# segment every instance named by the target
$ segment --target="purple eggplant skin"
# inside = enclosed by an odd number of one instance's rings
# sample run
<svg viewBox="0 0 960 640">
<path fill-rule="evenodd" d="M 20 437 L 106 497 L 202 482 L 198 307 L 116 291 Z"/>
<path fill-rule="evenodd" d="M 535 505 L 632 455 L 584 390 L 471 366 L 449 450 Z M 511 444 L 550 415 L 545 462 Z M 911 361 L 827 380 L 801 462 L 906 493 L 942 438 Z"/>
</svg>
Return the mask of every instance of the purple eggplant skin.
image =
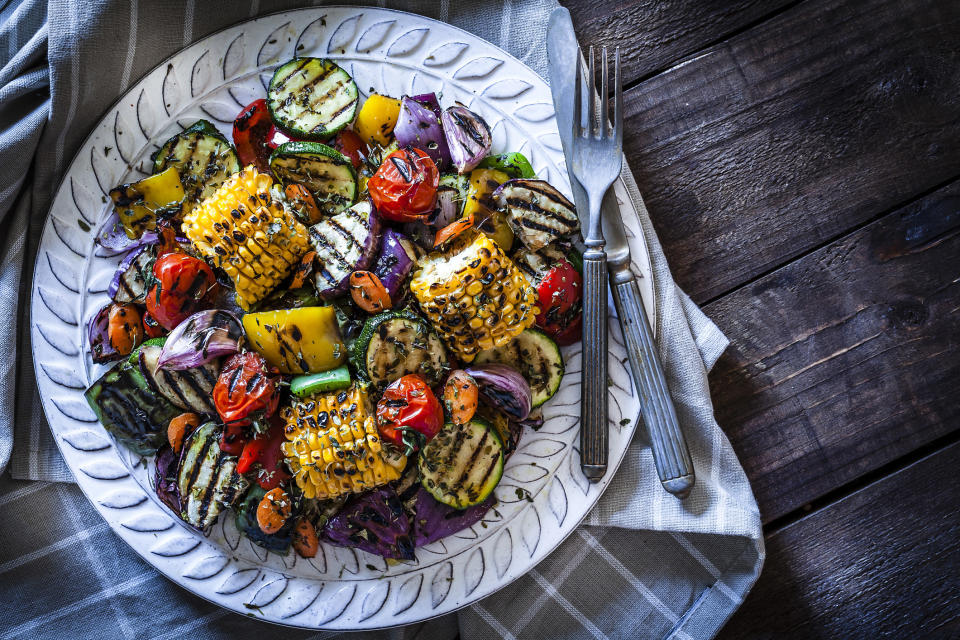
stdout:
<svg viewBox="0 0 960 640">
<path fill-rule="evenodd" d="M 91 354 L 94 363 L 104 363 L 121 358 L 122 354 L 118 353 L 111 343 L 108 336 L 109 314 L 112 304 L 107 304 L 96 313 L 90 320 L 88 327 L 88 334 Z"/>
<path fill-rule="evenodd" d="M 161 501 L 180 517 L 181 511 L 181 497 L 177 481 L 180 456 L 168 445 L 164 445 L 157 453 L 155 461 L 155 490 Z"/>
<path fill-rule="evenodd" d="M 414 266 L 416 256 L 413 254 L 412 241 L 393 229 L 387 228 L 382 237 L 380 254 L 373 268 L 373 272 L 380 280 L 388 292 L 392 300 L 396 299 L 405 280 Z"/>
<path fill-rule="evenodd" d="M 431 105 L 425 104 L 405 95 L 401 100 L 400 112 L 394 130 L 394 135 L 397 142 L 401 147 L 411 146 L 424 152 L 433 160 L 439 170 L 443 170 L 450 162 L 451 158 L 449 148 L 440 118 Z"/>
<path fill-rule="evenodd" d="M 354 548 L 387 558 L 406 560 L 415 559 L 413 542 L 411 536 L 411 522 L 395 490 L 389 486 L 383 486 L 350 499 L 336 515 L 330 519 L 322 532 L 322 538 L 335 545 Z"/>
<path fill-rule="evenodd" d="M 489 152 L 492 142 L 492 134 L 489 126 L 482 117 L 461 105 L 447 108 L 441 115 L 441 121 L 448 145 L 451 159 L 459 174 L 464 174 L 476 167 Z"/>
<path fill-rule="evenodd" d="M 496 503 L 496 498 L 492 495 L 483 502 L 463 510 L 457 510 L 434 499 L 424 488 L 420 487 L 416 495 L 416 500 L 414 506 L 415 513 L 413 527 L 414 543 L 417 547 L 425 545 L 468 528 L 481 520 Z"/>
</svg>

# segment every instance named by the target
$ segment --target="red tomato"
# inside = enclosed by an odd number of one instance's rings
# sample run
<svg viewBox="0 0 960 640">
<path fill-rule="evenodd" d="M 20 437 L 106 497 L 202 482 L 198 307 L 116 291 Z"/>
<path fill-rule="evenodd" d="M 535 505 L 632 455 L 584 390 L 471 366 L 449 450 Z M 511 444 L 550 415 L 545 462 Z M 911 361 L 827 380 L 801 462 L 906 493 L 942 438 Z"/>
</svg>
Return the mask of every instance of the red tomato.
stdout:
<svg viewBox="0 0 960 640">
<path fill-rule="evenodd" d="M 537 284 L 538 304 L 541 311 L 536 318 L 536 324 L 558 341 L 561 336 L 569 340 L 572 336 L 574 343 L 579 335 L 579 328 L 574 332 L 569 330 L 575 325 L 579 326 L 582 307 L 582 278 L 569 260 L 560 260 L 551 267 Z"/>
<path fill-rule="evenodd" d="M 166 335 L 167 331 L 148 313 L 144 312 L 142 321 L 147 338 L 154 338 Z"/>
<path fill-rule="evenodd" d="M 439 172 L 436 166 L 426 153 L 417 149 L 408 147 L 394 152 L 386 157 L 373 177 L 368 182 L 368 189 L 374 204 L 383 216 L 390 220 L 403 222 L 420 220 L 434 210 L 439 179 Z"/>
<path fill-rule="evenodd" d="M 154 263 L 153 272 L 156 283 L 149 291 L 145 302 L 148 314 L 165 329 L 171 330 L 204 305 L 204 298 L 216 283 L 215 277 L 211 269 L 203 260 L 181 253 L 168 253 L 159 257 Z"/>
<path fill-rule="evenodd" d="M 267 142 L 274 126 L 268 110 L 266 99 L 258 99 L 249 105 L 236 117 L 233 127 L 233 138 L 238 157 L 244 166 L 254 164 L 261 171 L 269 171 L 269 157 L 272 150 L 268 147 Z"/>
<path fill-rule="evenodd" d="M 367 147 L 359 136 L 353 130 L 345 129 L 339 132 L 331 142 L 331 146 L 338 151 L 349 158 L 355 169 L 359 169 L 362 163 L 361 154 L 366 155 Z"/>
<path fill-rule="evenodd" d="M 258 484 L 264 489 L 269 490 L 279 486 L 291 476 L 283 464 L 284 457 L 280 448 L 285 440 L 284 430 L 285 424 L 275 416 L 270 421 L 270 429 L 265 433 L 259 434 L 245 443 L 237 465 L 237 472 L 242 473 L 247 473 L 255 470 L 255 465 L 259 466 L 256 470 Z"/>
<path fill-rule="evenodd" d="M 440 430 L 444 423 L 443 408 L 424 378 L 417 374 L 410 374 L 400 378 L 389 385 L 385 390 L 376 410 L 378 429 L 382 438 L 400 447 L 406 447 L 408 455 L 434 437 Z"/>
<path fill-rule="evenodd" d="M 238 449 L 242 448 L 245 432 L 244 428 L 273 414 L 276 410 L 279 398 L 276 376 L 272 375 L 265 359 L 257 352 L 244 352 L 233 355 L 226 360 L 213 390 L 214 404 L 221 419 L 227 425 L 220 447 L 229 453 L 241 453 Z"/>
</svg>

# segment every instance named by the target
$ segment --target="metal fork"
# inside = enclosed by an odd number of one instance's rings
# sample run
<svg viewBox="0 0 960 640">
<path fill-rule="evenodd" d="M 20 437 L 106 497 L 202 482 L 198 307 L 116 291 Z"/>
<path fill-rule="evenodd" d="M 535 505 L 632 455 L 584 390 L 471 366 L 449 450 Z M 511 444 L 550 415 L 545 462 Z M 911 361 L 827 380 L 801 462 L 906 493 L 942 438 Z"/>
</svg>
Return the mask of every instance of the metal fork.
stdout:
<svg viewBox="0 0 960 640">
<path fill-rule="evenodd" d="M 574 92 L 572 169 L 574 177 L 582 186 L 588 198 L 588 216 L 584 234 L 583 275 L 584 283 L 581 387 L 582 391 L 580 443 L 581 447 L 581 467 L 586 477 L 596 483 L 606 472 L 608 459 L 607 386 L 607 273 L 605 245 L 601 224 L 601 205 L 604 195 L 621 172 L 622 160 L 622 95 L 619 48 L 614 52 L 614 82 L 615 96 L 612 122 L 608 128 L 607 100 L 608 92 L 608 55 L 606 46 L 602 48 L 601 101 L 595 100 L 595 51 L 592 45 L 589 50 L 587 109 L 586 126 L 582 122 L 582 56 L 577 55 L 577 79 Z"/>
</svg>

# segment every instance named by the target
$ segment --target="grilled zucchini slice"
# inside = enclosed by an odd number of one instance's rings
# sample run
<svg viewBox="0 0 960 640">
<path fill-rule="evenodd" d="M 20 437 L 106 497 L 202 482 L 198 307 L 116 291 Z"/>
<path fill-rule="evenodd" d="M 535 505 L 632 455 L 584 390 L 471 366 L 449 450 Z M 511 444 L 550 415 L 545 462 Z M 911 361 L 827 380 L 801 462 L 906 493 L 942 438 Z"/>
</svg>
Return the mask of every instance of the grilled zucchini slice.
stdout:
<svg viewBox="0 0 960 640">
<path fill-rule="evenodd" d="M 504 463 L 504 450 L 502 441 L 495 428 L 485 420 L 476 418 L 463 425 L 449 423 L 431 440 L 427 443 L 419 455 L 418 462 L 422 486 L 438 501 L 457 509 L 464 509 L 482 502 L 492 493 L 502 476 Z"/>
<path fill-rule="evenodd" d="M 280 128 L 297 137 L 316 140 L 326 138 L 338 132 L 353 121 L 359 101 L 357 85 L 347 72 L 330 60 L 309 57 L 295 58 L 277 69 L 270 82 L 267 99 L 270 112 L 274 121 Z"/>
<path fill-rule="evenodd" d="M 404 375 L 415 373 L 422 375 L 431 386 L 440 383 L 449 366 L 446 350 L 441 340 L 425 320 L 409 311 L 388 311 L 369 318 L 351 349 L 351 362 L 361 379 L 372 382 L 375 386 L 382 388 Z"/>
<path fill-rule="evenodd" d="M 312 192 L 320 209 L 327 215 L 334 215 L 353 205 L 357 197 L 358 189 L 356 172 L 350 160 L 336 150 L 320 142 L 287 142 L 279 146 L 270 157 L 270 167 L 275 176 L 285 185 L 292 183 L 301 184 Z"/>
<path fill-rule="evenodd" d="M 220 430 L 215 423 L 210 422 L 203 425 L 191 434 L 185 442 L 177 478 L 181 499 L 182 510 L 181 517 L 190 524 L 201 529 L 205 529 L 215 523 L 222 510 L 235 504 L 247 491 L 249 483 L 236 469 L 237 457 L 226 454 L 219 447 Z"/>
<path fill-rule="evenodd" d="M 560 350 L 556 342 L 543 332 L 537 329 L 530 328 L 525 330 L 510 342 L 502 346 L 481 351 L 473 363 L 478 364 L 498 363 L 511 366 L 522 374 L 529 384 L 532 392 L 532 407 L 539 407 L 552 397 L 558 390 L 564 373 L 564 365 Z"/>
<path fill-rule="evenodd" d="M 192 206 L 210 195 L 232 174 L 240 170 L 240 163 L 234 149 L 212 124 L 205 120 L 199 120 L 184 131 L 170 138 L 161 148 L 154 157 L 154 173 L 158 173 L 172 166 L 177 169 L 185 193 L 184 212 L 189 211 Z"/>
<path fill-rule="evenodd" d="M 545 181 L 524 179 L 511 179 L 499 187 L 494 195 L 500 209 L 506 212 L 508 222 L 515 234 L 528 249 L 536 251 L 559 239 L 566 237 L 579 229 L 579 221 L 573 204 L 557 190 Z"/>
</svg>

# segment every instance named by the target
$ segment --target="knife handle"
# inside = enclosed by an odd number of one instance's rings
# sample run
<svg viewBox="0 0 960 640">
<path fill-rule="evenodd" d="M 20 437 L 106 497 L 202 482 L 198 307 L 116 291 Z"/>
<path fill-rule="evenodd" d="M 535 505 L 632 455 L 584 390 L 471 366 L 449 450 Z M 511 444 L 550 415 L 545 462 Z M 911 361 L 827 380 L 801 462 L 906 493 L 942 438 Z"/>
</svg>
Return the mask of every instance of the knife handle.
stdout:
<svg viewBox="0 0 960 640">
<path fill-rule="evenodd" d="M 681 499 L 689 494 L 695 483 L 695 474 L 692 461 L 686 441 L 680 427 L 675 409 L 658 355 L 636 279 L 628 264 L 611 266 L 611 280 L 613 284 L 613 294 L 640 403 L 641 411 L 650 438 L 653 456 L 659 478 L 665 490 Z"/>
<path fill-rule="evenodd" d="M 592 482 L 598 482 L 606 473 L 608 460 L 607 379 L 607 267 L 601 239 L 599 247 L 590 247 L 583 253 L 583 268 L 584 286 L 581 387 L 582 391 L 580 445 L 582 472 Z"/>
</svg>

